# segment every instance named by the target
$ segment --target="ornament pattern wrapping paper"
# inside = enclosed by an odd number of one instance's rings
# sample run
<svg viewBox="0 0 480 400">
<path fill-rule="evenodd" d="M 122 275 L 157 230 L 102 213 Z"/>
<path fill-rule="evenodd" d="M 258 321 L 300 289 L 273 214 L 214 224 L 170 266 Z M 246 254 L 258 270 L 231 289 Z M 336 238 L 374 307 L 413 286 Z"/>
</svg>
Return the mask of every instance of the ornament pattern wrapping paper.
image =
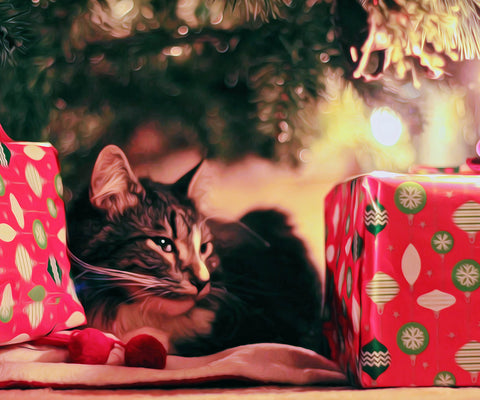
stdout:
<svg viewBox="0 0 480 400">
<path fill-rule="evenodd" d="M 349 180 L 334 187 L 325 199 L 326 243 L 326 292 L 331 316 L 330 333 L 333 358 L 339 361 L 353 382 L 364 387 L 429 386 L 475 386 L 480 384 L 480 272 L 480 176 L 448 175 L 414 175 L 375 172 Z"/>
<path fill-rule="evenodd" d="M 40 337 L 54 331 L 75 327 L 85 323 L 84 311 L 76 295 L 73 283 L 69 276 L 70 268 L 66 245 L 65 212 L 62 197 L 63 188 L 59 170 L 56 150 L 48 143 L 13 142 L 0 127 L 0 321 L 0 345 L 23 342 Z"/>
</svg>

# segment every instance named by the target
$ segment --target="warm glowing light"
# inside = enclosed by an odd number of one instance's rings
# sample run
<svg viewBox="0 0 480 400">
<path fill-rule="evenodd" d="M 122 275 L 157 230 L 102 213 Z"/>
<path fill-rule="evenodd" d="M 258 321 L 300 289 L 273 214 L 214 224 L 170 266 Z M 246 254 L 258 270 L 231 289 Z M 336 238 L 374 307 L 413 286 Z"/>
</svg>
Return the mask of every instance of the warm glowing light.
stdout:
<svg viewBox="0 0 480 400">
<path fill-rule="evenodd" d="M 125 17 L 128 13 L 132 11 L 134 7 L 134 2 L 131 0 L 121 0 L 119 1 L 111 4 L 112 16 L 117 19 L 121 19 Z"/>
<path fill-rule="evenodd" d="M 278 135 L 277 139 L 279 143 L 285 143 L 289 141 L 290 139 L 290 134 L 286 132 L 282 132 Z"/>
<path fill-rule="evenodd" d="M 307 149 L 303 149 L 299 151 L 299 158 L 301 162 L 307 163 L 311 161 L 312 159 L 312 154 L 311 150 Z"/>
<path fill-rule="evenodd" d="M 184 25 L 183 25 L 179 27 L 177 31 L 178 31 L 179 34 L 183 36 L 187 34 L 188 34 L 189 30 L 188 26 Z"/>
<path fill-rule="evenodd" d="M 401 121 L 399 117 L 394 111 L 387 107 L 381 107 L 376 109 L 372 112 L 370 120 L 372 133 L 376 140 L 383 145 L 388 146 L 392 146 L 396 144 L 400 138 L 403 129 Z"/>
<path fill-rule="evenodd" d="M 380 45 L 384 45 L 384 46 L 389 44 L 389 40 L 388 35 L 384 32 L 377 32 L 375 36 L 375 41 Z"/>
<path fill-rule="evenodd" d="M 351 46 L 350 49 L 350 55 L 352 59 L 352 60 L 355 64 L 357 62 L 359 58 L 357 49 L 353 46 Z"/>
<path fill-rule="evenodd" d="M 105 0 L 109 7 L 105 7 L 104 3 L 99 0 L 91 0 L 91 5 L 92 3 L 90 18 L 92 22 L 101 27 L 104 31 L 109 33 L 111 36 L 120 38 L 129 36 L 131 33 L 134 26 L 139 30 L 145 30 L 146 28 L 145 24 L 140 21 L 140 23 L 135 22 L 141 14 L 140 6 L 133 0 Z M 143 11 L 146 16 L 153 15 L 152 11 L 144 7 Z"/>
<path fill-rule="evenodd" d="M 184 51 L 182 47 L 178 46 L 171 46 L 173 47 L 168 47 L 162 50 L 162 53 L 167 56 L 169 56 L 178 57 L 182 55 Z"/>
<path fill-rule="evenodd" d="M 182 55 L 183 51 L 183 49 L 181 47 L 177 46 L 173 46 L 172 48 L 171 46 L 170 54 L 173 56 L 178 56 Z"/>
<path fill-rule="evenodd" d="M 146 18 L 147 19 L 153 19 L 154 15 L 153 10 L 151 8 L 144 6 L 141 8 L 141 12 L 142 16 Z"/>
<path fill-rule="evenodd" d="M 330 57 L 328 53 L 324 52 L 322 52 L 319 57 L 321 62 L 324 63 L 328 63 L 330 61 Z"/>
<path fill-rule="evenodd" d="M 217 25 L 221 23 L 222 22 L 224 17 L 223 13 L 219 13 L 217 16 L 213 15 L 211 18 L 211 22 L 213 25 Z"/>
</svg>

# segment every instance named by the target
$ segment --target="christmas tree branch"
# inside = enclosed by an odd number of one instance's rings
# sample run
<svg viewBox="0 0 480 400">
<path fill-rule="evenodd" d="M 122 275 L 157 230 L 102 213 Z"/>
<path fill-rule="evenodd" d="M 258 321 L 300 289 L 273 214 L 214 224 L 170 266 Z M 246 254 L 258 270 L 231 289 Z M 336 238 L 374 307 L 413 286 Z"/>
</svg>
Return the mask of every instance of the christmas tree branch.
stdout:
<svg viewBox="0 0 480 400">
<path fill-rule="evenodd" d="M 25 53 L 26 49 L 26 43 L 30 25 L 28 21 L 29 10 L 22 7 L 16 7 L 14 2 L 4 2 L 0 4 L 0 66 L 4 66 L 6 64 L 15 65 L 16 61 L 16 55 L 18 52 Z"/>
<path fill-rule="evenodd" d="M 276 18 L 282 15 L 282 8 L 286 8 L 286 2 L 279 0 L 262 0 L 264 1 L 256 0 L 227 0 L 225 6 L 231 6 L 233 10 L 238 7 L 242 9 L 242 12 L 249 16 L 253 16 L 254 19 L 259 18 L 265 22 L 271 18 Z"/>
</svg>

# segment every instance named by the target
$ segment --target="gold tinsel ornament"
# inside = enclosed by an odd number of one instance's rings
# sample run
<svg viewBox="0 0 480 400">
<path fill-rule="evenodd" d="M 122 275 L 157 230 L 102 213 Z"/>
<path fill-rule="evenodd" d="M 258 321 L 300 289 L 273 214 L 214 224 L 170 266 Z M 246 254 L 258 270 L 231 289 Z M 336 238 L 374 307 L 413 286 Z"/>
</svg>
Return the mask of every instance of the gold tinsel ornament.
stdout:
<svg viewBox="0 0 480 400">
<path fill-rule="evenodd" d="M 383 51 L 385 55 L 382 72 L 390 68 L 397 79 L 404 79 L 410 72 L 414 83 L 418 88 L 419 84 L 416 73 L 415 62 L 419 63 L 426 70 L 428 78 L 436 79 L 442 77 L 445 73 L 445 68 L 449 59 L 453 61 L 471 60 L 480 58 L 480 0 L 360 0 L 361 5 L 368 12 L 368 34 L 367 38 L 359 50 L 352 46 L 349 52 L 354 62 L 359 62 L 353 74 L 354 78 L 362 78 L 368 81 L 379 78 L 382 74 L 370 74 L 367 68 L 373 52 Z"/>
</svg>

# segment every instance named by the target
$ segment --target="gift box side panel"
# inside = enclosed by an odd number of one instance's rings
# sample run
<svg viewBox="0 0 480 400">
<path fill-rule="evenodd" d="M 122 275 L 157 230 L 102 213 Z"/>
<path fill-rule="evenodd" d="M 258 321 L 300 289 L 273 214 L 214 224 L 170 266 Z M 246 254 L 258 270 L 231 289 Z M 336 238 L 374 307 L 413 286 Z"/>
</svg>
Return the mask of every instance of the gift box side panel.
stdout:
<svg viewBox="0 0 480 400">
<path fill-rule="evenodd" d="M 0 216 L 0 251 L 2 255 L 2 267 L 0 271 L 0 344 L 17 343 L 41 336 L 53 331 L 77 326 L 85 322 L 84 311 L 77 298 L 69 275 L 70 265 L 66 248 L 65 212 L 62 197 L 62 187 L 57 154 L 53 146 L 45 144 L 8 142 L 0 144 L 0 202 L 2 209 Z"/>
<path fill-rule="evenodd" d="M 333 358 L 338 362 L 353 384 L 358 384 L 358 362 L 360 341 L 361 311 L 360 305 L 361 253 L 363 248 L 364 226 L 357 221 L 363 218 L 361 207 L 364 197 L 361 192 L 361 178 L 335 186 L 327 196 L 325 200 L 326 244 L 326 274 L 328 301 L 332 311 L 330 324 L 331 332 L 331 344 Z"/>
</svg>

